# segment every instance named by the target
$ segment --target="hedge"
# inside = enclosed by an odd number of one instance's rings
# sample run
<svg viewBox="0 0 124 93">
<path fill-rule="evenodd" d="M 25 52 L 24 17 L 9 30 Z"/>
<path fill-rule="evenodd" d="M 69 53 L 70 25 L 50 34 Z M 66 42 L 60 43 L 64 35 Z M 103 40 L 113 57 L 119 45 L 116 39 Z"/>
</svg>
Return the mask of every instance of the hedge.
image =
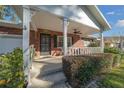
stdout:
<svg viewBox="0 0 124 93">
<path fill-rule="evenodd" d="M 15 88 L 19 88 L 24 87 L 25 83 L 24 85 L 24 80 L 23 65 L 23 54 L 21 49 L 18 48 L 13 51 L 13 52 L 0 56 L 0 87 Z"/>
<path fill-rule="evenodd" d="M 114 54 L 109 53 L 105 53 L 103 54 L 96 54 L 88 56 L 83 56 L 85 55 L 79 56 L 66 56 L 62 58 L 63 66 L 64 73 L 67 78 L 67 79 L 69 83 L 72 87 L 79 87 L 84 86 L 90 82 L 92 80 L 103 73 L 106 73 L 110 71 L 112 67 L 113 62 Z"/>
<path fill-rule="evenodd" d="M 120 65 L 121 61 L 121 55 L 119 54 L 115 54 L 113 62 L 113 67 L 118 67 Z"/>
<path fill-rule="evenodd" d="M 116 48 L 104 48 L 104 52 L 107 53 L 120 54 L 121 54 L 121 53 L 120 49 Z"/>
<path fill-rule="evenodd" d="M 83 63 L 84 65 L 84 62 L 88 62 L 86 61 L 88 60 L 83 57 L 80 57 L 76 56 L 78 57 L 74 56 L 70 56 L 68 57 L 64 57 L 62 58 L 63 66 L 63 70 L 65 74 L 65 75 L 67 78 L 67 79 L 72 87 L 79 87 L 78 84 L 79 86 L 79 81 L 76 77 L 76 75 L 78 72 L 78 70 Z"/>
<path fill-rule="evenodd" d="M 118 67 L 119 66 L 122 59 L 124 59 L 124 54 L 119 50 L 121 49 L 115 48 L 104 48 L 104 52 L 107 53 L 111 53 L 115 54 L 113 63 L 113 67 Z"/>
<path fill-rule="evenodd" d="M 123 61 L 124 57 L 124 53 L 121 53 L 121 58 Z"/>
</svg>

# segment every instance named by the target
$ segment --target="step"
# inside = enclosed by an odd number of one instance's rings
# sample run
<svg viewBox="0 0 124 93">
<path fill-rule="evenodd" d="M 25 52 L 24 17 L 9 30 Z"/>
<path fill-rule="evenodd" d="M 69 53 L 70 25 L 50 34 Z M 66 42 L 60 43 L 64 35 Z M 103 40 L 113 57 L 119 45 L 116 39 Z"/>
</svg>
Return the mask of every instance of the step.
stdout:
<svg viewBox="0 0 124 93">
<path fill-rule="evenodd" d="M 34 60 L 33 64 L 34 62 L 39 63 L 52 63 L 50 64 L 54 63 L 52 64 L 62 63 L 62 58 L 52 58 L 48 59 L 42 59 Z"/>
<path fill-rule="evenodd" d="M 53 74 L 58 72 L 62 72 L 63 70 L 61 65 L 56 65 L 58 66 L 47 66 L 47 68 L 42 67 L 42 68 L 33 67 L 31 70 L 31 76 L 34 77 L 35 75 L 35 73 L 36 75 L 39 71 L 42 76 Z"/>
<path fill-rule="evenodd" d="M 55 68 L 51 70 L 47 70 L 43 71 L 41 75 L 42 75 L 42 77 L 54 74 L 61 72 L 63 72 L 63 69 L 61 68 Z"/>
<path fill-rule="evenodd" d="M 57 83 L 50 87 L 55 88 L 72 88 L 68 83 L 67 81 L 65 81 Z"/>
<path fill-rule="evenodd" d="M 33 63 L 31 71 L 32 75 L 32 77 L 36 75 L 34 74 L 40 73 L 42 76 L 51 74 L 52 73 L 61 72 L 62 70 L 62 64 L 61 63 L 59 64 L 45 64 L 45 65 L 42 63 L 43 64 L 39 63 Z"/>
<path fill-rule="evenodd" d="M 33 63 L 32 67 L 33 66 L 32 68 L 36 70 L 41 70 L 42 72 L 46 72 L 58 69 L 62 69 L 62 63 L 55 63 L 57 64 L 49 63 Z"/>
<path fill-rule="evenodd" d="M 66 86 L 65 82 L 61 82 L 61 83 L 51 86 L 51 88 L 67 88 L 67 84 Z"/>
<path fill-rule="evenodd" d="M 55 83 L 58 83 L 60 80 L 60 82 L 64 80 L 66 80 L 65 76 L 63 72 L 55 72 L 57 73 L 52 73 L 48 75 L 43 76 L 41 75 L 40 77 L 40 75 L 37 77 L 45 81 L 51 81 Z"/>
<path fill-rule="evenodd" d="M 43 87 L 48 88 L 49 87 L 53 87 L 59 84 L 65 83 L 66 79 L 63 72 L 58 72 L 56 73 L 43 76 L 38 76 L 37 79 L 32 82 L 32 87 Z M 37 81 L 37 85 L 36 83 Z M 36 82 L 35 83 L 35 81 L 36 81 Z"/>
</svg>

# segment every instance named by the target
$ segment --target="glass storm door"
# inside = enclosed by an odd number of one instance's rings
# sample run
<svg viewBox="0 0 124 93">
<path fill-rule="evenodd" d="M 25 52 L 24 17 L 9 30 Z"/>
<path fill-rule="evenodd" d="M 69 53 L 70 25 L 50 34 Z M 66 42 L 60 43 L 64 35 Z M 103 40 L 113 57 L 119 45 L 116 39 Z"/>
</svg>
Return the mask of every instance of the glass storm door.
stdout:
<svg viewBox="0 0 124 93">
<path fill-rule="evenodd" d="M 51 48 L 50 35 L 48 34 L 41 34 L 40 37 L 40 45 L 41 51 L 41 55 L 49 55 L 50 53 Z"/>
</svg>

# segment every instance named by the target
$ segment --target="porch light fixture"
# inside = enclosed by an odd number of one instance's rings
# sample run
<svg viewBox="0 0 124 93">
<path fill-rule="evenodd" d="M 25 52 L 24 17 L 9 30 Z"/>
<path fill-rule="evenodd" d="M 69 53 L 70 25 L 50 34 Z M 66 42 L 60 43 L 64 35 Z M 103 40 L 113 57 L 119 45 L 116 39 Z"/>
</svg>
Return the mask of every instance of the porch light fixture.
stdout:
<svg viewBox="0 0 124 93">
<path fill-rule="evenodd" d="M 23 30 L 27 30 L 26 24 L 25 26 L 24 24 Z"/>
</svg>

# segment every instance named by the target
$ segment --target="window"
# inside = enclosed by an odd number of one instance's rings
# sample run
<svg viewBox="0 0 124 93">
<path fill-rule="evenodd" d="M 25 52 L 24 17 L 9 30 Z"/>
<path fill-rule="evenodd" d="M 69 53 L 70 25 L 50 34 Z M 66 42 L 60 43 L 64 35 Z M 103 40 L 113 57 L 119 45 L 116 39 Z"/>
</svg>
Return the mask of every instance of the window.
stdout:
<svg viewBox="0 0 124 93">
<path fill-rule="evenodd" d="M 58 36 L 57 39 L 57 47 L 63 47 L 63 36 Z M 67 37 L 67 42 L 69 48 L 72 44 L 72 37 Z"/>
</svg>

